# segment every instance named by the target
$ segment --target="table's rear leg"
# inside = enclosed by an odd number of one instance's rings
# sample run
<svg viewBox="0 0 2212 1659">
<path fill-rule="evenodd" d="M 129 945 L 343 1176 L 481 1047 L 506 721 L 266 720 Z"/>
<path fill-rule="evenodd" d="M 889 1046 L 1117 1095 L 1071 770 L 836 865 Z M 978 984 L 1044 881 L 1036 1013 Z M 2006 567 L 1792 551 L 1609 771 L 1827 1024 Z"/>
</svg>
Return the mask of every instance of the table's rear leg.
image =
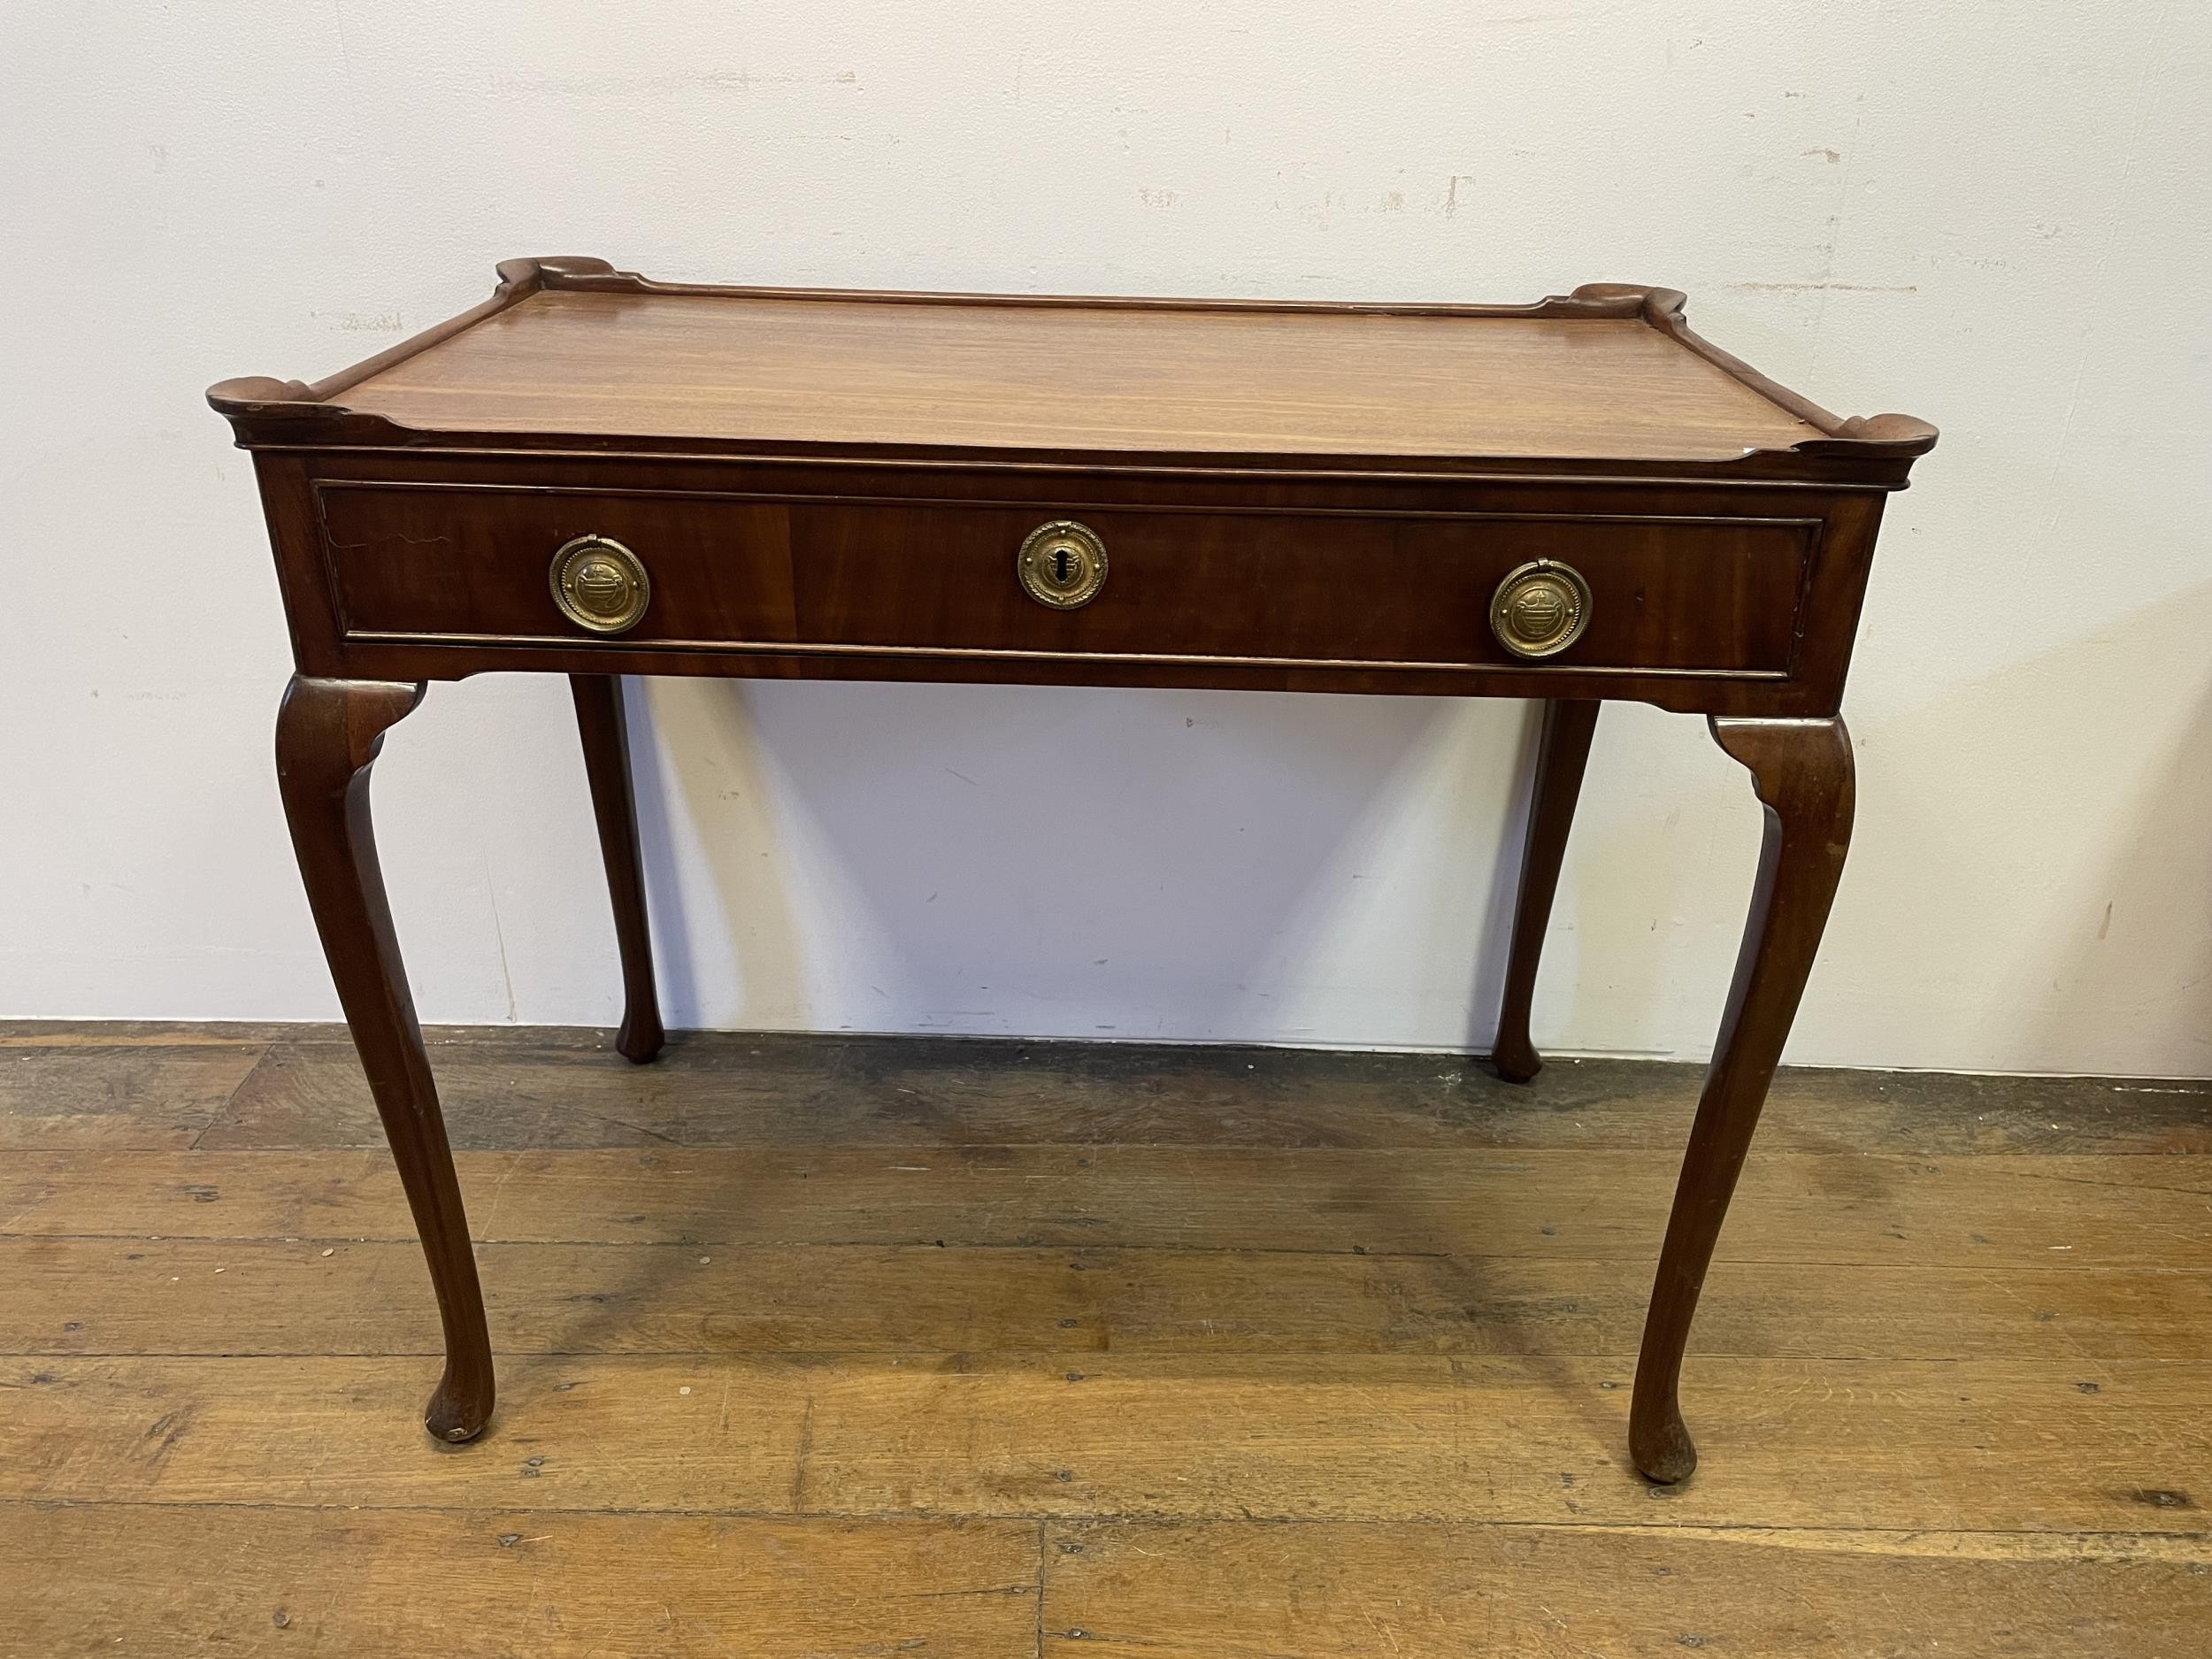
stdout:
<svg viewBox="0 0 2212 1659">
<path fill-rule="evenodd" d="M 1599 710 L 1599 702 L 1553 700 L 1545 703 L 1500 1020 L 1491 1057 L 1497 1071 L 1505 1080 L 1525 1084 L 1541 1069 L 1541 1060 L 1530 1041 L 1529 1022 L 1540 958 Z"/>
<path fill-rule="evenodd" d="M 572 688 L 612 905 L 625 989 L 625 1014 L 617 1039 L 618 1050 L 635 1064 L 652 1060 L 664 1046 L 664 1033 L 658 1006 L 628 750 L 626 719 L 619 677 L 601 675 L 571 675 Z"/>
<path fill-rule="evenodd" d="M 426 1410 L 426 1427 L 439 1440 L 465 1441 L 483 1430 L 494 1407 L 495 1385 L 482 1299 L 450 1150 L 393 926 L 373 836 L 369 800 L 370 775 L 386 729 L 413 710 L 426 689 L 421 684 L 322 680 L 294 676 L 282 700 L 276 726 L 276 761 L 280 790 L 304 886 L 342 1007 L 388 1137 L 427 1260 L 444 1329 L 446 1371 Z"/>
<path fill-rule="evenodd" d="M 1848 734 L 1840 718 L 1766 720 L 1716 717 L 1709 723 L 1719 745 L 1750 771 L 1765 814 L 1762 856 L 1738 964 L 1678 1181 L 1642 1340 L 1632 1408 L 1630 1451 L 1638 1468 L 1655 1481 L 1676 1482 L 1694 1471 L 1698 1455 L 1678 1410 L 1678 1386 L 1685 1345 L 1717 1239 L 1819 943 L 1847 854 L 1854 813 L 1854 764 Z"/>
</svg>

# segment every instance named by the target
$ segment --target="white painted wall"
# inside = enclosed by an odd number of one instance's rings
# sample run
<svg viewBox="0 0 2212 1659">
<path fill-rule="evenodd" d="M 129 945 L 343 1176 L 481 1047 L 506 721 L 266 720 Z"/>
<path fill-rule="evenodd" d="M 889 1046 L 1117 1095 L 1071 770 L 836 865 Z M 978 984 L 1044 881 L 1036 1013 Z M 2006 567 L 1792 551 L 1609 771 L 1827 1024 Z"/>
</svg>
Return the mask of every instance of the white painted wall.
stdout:
<svg viewBox="0 0 2212 1659">
<path fill-rule="evenodd" d="M 288 654 L 250 472 L 200 393 L 228 374 L 322 375 L 481 297 L 501 256 L 580 251 L 671 279 L 1101 292 L 1512 300 L 1610 279 L 1685 287 L 1700 330 L 1837 410 L 1923 414 L 1946 436 L 1890 516 L 1847 710 L 1861 745 L 1858 844 L 1791 1056 L 1862 1064 L 2212 1072 L 2212 15 L 2186 4 L 1488 0 L 1400 4 L 768 5 L 718 0 L 446 5 L 426 0 L 88 0 L 0 9 L 0 220 L 8 296 L 0 336 L 5 802 L 0 811 L 0 1015 L 323 1018 L 335 1010 L 290 864 L 266 751 Z M 1489 1038 L 1528 727 L 1519 705 L 1199 694 L 658 682 L 634 691 L 670 1014 L 674 1023 L 1483 1047 Z M 388 872 L 426 1018 L 610 1023 L 618 976 L 565 689 L 559 682 L 492 678 L 442 688 L 391 739 L 376 781 Z M 1540 997 L 1539 1039 L 1563 1048 L 1698 1055 L 1709 1047 L 1749 881 L 1758 824 L 1747 782 L 1693 719 L 1620 706 L 1603 719 Z"/>
</svg>

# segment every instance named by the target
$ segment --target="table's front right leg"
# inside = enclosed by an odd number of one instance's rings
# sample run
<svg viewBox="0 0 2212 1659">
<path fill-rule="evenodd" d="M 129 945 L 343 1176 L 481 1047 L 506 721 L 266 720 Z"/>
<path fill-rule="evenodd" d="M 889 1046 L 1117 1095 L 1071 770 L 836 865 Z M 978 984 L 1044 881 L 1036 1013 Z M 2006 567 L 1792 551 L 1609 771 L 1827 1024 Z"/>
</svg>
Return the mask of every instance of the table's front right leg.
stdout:
<svg viewBox="0 0 2212 1659">
<path fill-rule="evenodd" d="M 1678 1407 L 1678 1378 L 1686 1340 L 1720 1230 L 1820 941 L 1847 855 L 1855 811 L 1855 771 L 1849 734 L 1840 718 L 1767 719 L 1713 717 L 1709 723 L 1717 743 L 1749 771 L 1765 818 L 1761 861 L 1734 978 L 1679 1176 L 1643 1335 L 1632 1403 L 1630 1447 L 1636 1466 L 1654 1481 L 1676 1482 L 1693 1471 L 1698 1456 Z"/>
<path fill-rule="evenodd" d="M 447 1352 L 446 1371 L 426 1410 L 426 1427 L 440 1440 L 465 1441 L 483 1430 L 494 1407 L 495 1386 L 481 1294 L 449 1142 L 391 919 L 373 832 L 369 802 L 370 774 L 386 730 L 418 705 L 426 688 L 420 683 L 320 680 L 295 675 L 284 695 L 276 726 L 276 757 L 280 791 L 305 888 L 343 1010 L 383 1124 L 424 1248 L 441 1313 Z"/>
</svg>

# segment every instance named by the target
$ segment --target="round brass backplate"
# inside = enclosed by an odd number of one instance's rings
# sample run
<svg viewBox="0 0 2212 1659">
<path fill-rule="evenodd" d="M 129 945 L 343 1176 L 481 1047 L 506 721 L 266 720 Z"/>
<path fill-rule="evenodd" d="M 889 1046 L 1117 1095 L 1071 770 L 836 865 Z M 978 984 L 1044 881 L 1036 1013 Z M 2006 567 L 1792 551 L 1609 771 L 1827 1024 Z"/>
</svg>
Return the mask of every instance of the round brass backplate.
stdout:
<svg viewBox="0 0 2212 1659">
<path fill-rule="evenodd" d="M 549 574 L 553 597 L 563 613 L 580 627 L 599 634 L 620 634 L 637 625 L 650 601 L 650 581 L 640 559 L 625 545 L 598 534 L 585 534 L 565 542 L 555 555 Z"/>
<path fill-rule="evenodd" d="M 1564 650 L 1579 638 L 1588 622 L 1592 602 L 1588 584 L 1578 572 L 1563 564 L 1540 559 L 1522 565 L 1508 573 L 1496 589 L 1489 610 L 1492 627 L 1500 642 L 1512 654 L 1525 658 L 1544 658 Z"/>
<path fill-rule="evenodd" d="M 1099 592 L 1107 576 L 1107 555 L 1102 540 L 1088 527 L 1073 520 L 1049 521 L 1033 529 L 1023 541 L 1017 560 L 1018 575 L 1025 591 L 1040 603 L 1056 609 L 1072 610 L 1088 603 Z"/>
</svg>

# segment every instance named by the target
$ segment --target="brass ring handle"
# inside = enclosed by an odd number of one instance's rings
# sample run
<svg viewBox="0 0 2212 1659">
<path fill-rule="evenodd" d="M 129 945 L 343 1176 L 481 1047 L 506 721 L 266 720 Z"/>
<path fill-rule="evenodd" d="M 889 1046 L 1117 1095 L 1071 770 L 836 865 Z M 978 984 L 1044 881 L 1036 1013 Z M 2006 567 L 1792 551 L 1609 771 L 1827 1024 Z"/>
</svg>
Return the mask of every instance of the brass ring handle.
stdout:
<svg viewBox="0 0 2212 1659">
<path fill-rule="evenodd" d="M 1017 557 L 1017 573 L 1025 590 L 1039 603 L 1058 610 L 1074 610 L 1090 603 L 1102 588 L 1107 574 L 1107 553 L 1102 538 L 1087 526 L 1071 520 L 1055 520 L 1039 526 L 1025 537 Z"/>
<path fill-rule="evenodd" d="M 638 624 L 650 601 L 650 580 L 636 555 L 620 542 L 595 534 L 573 537 L 556 552 L 549 573 L 554 603 L 572 623 L 593 633 L 610 634 L 623 633 Z"/>
<path fill-rule="evenodd" d="M 1593 600 L 1587 582 L 1571 565 L 1540 558 L 1521 565 L 1508 573 L 1494 592 L 1490 609 L 1490 625 L 1500 643 L 1513 655 L 1528 659 L 1546 658 L 1565 650 L 1580 637 L 1589 619 Z"/>
</svg>

